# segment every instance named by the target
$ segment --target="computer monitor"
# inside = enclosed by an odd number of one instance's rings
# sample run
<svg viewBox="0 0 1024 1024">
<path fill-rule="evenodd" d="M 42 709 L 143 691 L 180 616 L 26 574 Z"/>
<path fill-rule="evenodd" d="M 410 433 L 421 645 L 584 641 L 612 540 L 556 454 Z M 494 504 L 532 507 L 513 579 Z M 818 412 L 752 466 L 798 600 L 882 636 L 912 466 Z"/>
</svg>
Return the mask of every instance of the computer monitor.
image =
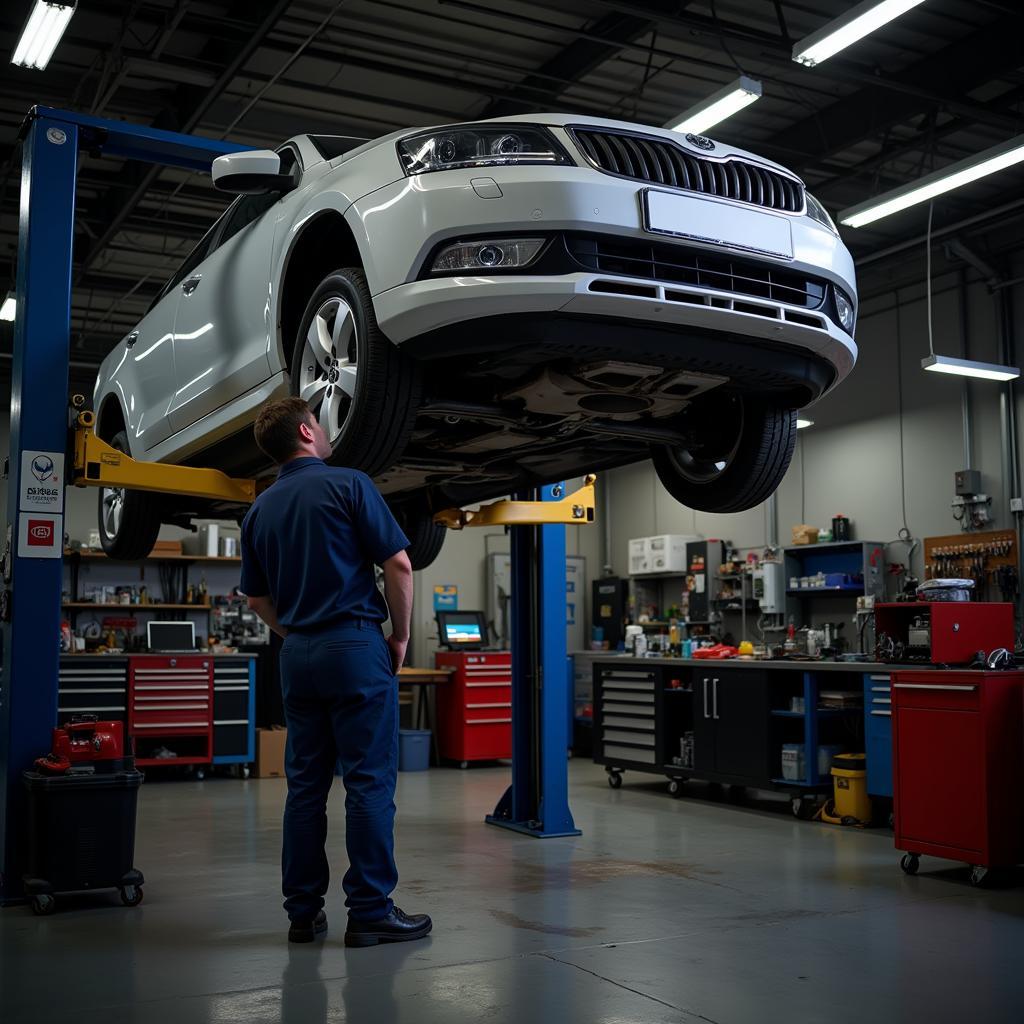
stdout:
<svg viewBox="0 0 1024 1024">
<path fill-rule="evenodd" d="M 190 621 L 150 621 L 147 625 L 147 646 L 151 651 L 164 652 L 195 652 L 195 624 Z"/>
<path fill-rule="evenodd" d="M 438 611 L 436 615 L 440 643 L 452 650 L 461 649 L 480 649 L 488 644 L 488 629 L 485 614 L 481 611 Z"/>
</svg>

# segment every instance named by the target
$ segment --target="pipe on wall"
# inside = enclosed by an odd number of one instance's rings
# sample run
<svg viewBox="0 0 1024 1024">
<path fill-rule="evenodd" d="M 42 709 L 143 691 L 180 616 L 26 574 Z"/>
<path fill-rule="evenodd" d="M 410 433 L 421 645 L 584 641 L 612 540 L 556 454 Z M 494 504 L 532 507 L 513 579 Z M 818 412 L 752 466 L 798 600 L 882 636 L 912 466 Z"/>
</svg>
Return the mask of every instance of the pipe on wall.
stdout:
<svg viewBox="0 0 1024 1024">
<path fill-rule="evenodd" d="M 964 377 L 961 382 L 961 407 L 963 430 L 963 447 L 964 451 L 963 466 L 966 470 L 972 468 L 973 443 L 971 397 L 968 379 Z M 958 272 L 958 301 L 962 358 L 969 359 L 968 331 L 969 327 L 967 282 L 965 269 L 961 268 Z"/>
</svg>

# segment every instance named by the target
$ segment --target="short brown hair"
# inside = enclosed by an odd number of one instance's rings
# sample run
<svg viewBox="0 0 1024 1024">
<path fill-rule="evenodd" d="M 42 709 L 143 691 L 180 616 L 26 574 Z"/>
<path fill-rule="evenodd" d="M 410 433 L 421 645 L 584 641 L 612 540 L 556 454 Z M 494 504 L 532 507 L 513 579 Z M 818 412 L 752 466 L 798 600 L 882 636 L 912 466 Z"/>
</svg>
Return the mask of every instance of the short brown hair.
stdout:
<svg viewBox="0 0 1024 1024">
<path fill-rule="evenodd" d="M 298 397 L 288 397 L 266 403 L 260 411 L 255 422 L 254 429 L 255 439 L 261 450 L 279 465 L 295 454 L 299 447 L 299 437 L 298 430 L 301 424 L 310 422 L 312 414 L 306 402 Z"/>
</svg>

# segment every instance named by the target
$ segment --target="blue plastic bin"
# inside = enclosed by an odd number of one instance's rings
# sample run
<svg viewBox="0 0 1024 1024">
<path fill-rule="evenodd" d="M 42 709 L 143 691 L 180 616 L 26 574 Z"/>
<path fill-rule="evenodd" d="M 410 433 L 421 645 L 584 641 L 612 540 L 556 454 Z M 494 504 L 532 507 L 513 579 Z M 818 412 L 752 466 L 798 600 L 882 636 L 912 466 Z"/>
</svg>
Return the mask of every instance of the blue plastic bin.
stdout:
<svg viewBox="0 0 1024 1024">
<path fill-rule="evenodd" d="M 423 771 L 429 768 L 431 741 L 431 730 L 399 729 L 399 771 Z"/>
</svg>

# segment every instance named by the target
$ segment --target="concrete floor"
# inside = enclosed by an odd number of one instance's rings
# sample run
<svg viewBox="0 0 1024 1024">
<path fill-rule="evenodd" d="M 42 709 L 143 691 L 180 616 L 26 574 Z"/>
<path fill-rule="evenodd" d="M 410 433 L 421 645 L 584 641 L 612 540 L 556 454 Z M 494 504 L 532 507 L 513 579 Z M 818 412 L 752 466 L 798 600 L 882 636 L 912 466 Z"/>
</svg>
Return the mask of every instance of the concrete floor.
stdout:
<svg viewBox="0 0 1024 1024">
<path fill-rule="evenodd" d="M 147 874 L 145 903 L 132 911 L 103 896 L 66 901 L 55 917 L 35 919 L 25 906 L 0 912 L 0 1018 L 7 1024 L 44 1021 L 163 1024 L 345 1021 L 375 1024 L 514 1022 L 518 1024 L 652 1024 L 705 1021 L 725 1024 L 1012 1022 L 1024 1020 L 1024 888 L 985 892 L 968 887 L 964 873 L 939 860 L 922 859 L 922 875 L 908 879 L 899 870 L 890 835 L 798 822 L 782 808 L 737 808 L 700 795 L 673 801 L 658 783 L 628 772 L 622 790 L 609 790 L 602 769 L 575 760 L 571 765 L 571 800 L 582 838 L 541 842 L 488 827 L 481 823 L 505 784 L 507 769 L 436 770 L 400 776 L 398 842 L 401 907 L 434 915 L 435 934 L 426 941 L 358 951 L 343 948 L 344 912 L 338 890 L 328 900 L 331 930 L 324 944 L 288 947 L 279 899 L 278 850 L 284 784 L 280 780 L 149 783 L 141 791 L 136 864 Z M 340 785 L 332 805 L 338 880 L 343 870 Z"/>
</svg>

